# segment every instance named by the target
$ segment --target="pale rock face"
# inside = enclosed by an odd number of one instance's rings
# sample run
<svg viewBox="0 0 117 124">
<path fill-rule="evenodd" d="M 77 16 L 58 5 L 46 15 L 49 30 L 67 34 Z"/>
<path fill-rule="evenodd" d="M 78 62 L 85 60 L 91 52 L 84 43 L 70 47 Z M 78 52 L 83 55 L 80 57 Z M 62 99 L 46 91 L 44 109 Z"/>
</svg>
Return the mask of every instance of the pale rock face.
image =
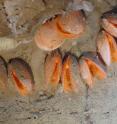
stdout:
<svg viewBox="0 0 117 124">
<path fill-rule="evenodd" d="M 82 10 L 90 12 L 93 11 L 94 8 L 91 2 L 83 0 L 74 0 L 70 2 L 69 3 L 67 9 L 70 10 L 68 9 L 75 10 Z"/>
</svg>

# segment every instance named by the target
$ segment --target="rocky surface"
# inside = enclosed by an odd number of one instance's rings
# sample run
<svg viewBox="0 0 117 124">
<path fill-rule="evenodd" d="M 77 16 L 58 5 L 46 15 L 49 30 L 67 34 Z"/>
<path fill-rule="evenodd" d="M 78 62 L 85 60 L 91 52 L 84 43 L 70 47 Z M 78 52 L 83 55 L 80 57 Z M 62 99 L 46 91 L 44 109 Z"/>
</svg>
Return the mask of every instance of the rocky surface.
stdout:
<svg viewBox="0 0 117 124">
<path fill-rule="evenodd" d="M 12 58 L 16 57 L 20 57 L 27 61 L 31 65 L 35 80 L 36 84 L 36 91 L 34 95 L 27 97 L 23 97 L 19 96 L 9 78 L 9 88 L 6 94 L 0 94 L 0 124 L 22 124 L 20 123 L 29 124 L 117 124 L 117 64 L 115 63 L 111 65 L 108 69 L 108 75 L 106 79 L 100 81 L 95 79 L 95 84 L 93 89 L 86 89 L 83 93 L 79 94 L 66 94 L 62 93 L 58 90 L 54 97 L 49 94 L 45 95 L 43 92 L 44 88 L 44 83 L 43 66 L 44 60 L 46 53 L 38 48 L 33 41 L 31 43 L 20 45 L 16 48 L 9 51 L 0 51 L 0 55 L 4 57 L 6 61 Z M 52 17 L 53 13 L 57 13 L 65 9 L 67 4 L 67 0 L 0 0 L 0 36 L 6 36 L 4 37 L 12 36 L 16 37 L 20 35 L 20 36 L 24 36 L 25 33 L 27 37 L 33 36 L 33 31 L 30 30 L 39 22 L 42 22 L 45 18 Z M 99 19 L 102 13 L 110 9 L 117 4 L 117 0 L 100 0 L 90 0 L 94 6 L 94 10 L 91 12 L 86 12 L 87 22 L 87 27 L 84 35 L 77 40 L 73 41 L 66 41 L 61 48 L 60 48 L 63 54 L 67 51 L 74 53 L 79 56 L 82 51 L 95 50 L 95 41 L 98 32 L 100 28 L 99 23 Z"/>
</svg>

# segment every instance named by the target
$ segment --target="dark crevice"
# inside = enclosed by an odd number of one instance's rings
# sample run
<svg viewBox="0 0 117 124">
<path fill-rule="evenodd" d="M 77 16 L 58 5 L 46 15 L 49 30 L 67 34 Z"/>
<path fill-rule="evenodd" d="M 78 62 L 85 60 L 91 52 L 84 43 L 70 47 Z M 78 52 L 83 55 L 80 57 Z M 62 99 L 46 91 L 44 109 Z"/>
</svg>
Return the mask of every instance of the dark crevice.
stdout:
<svg viewBox="0 0 117 124">
<path fill-rule="evenodd" d="M 85 114 L 84 117 L 86 124 L 93 124 L 93 121 L 91 120 L 91 116 L 89 112 L 90 108 L 89 107 L 88 101 L 89 97 L 89 88 L 90 87 L 86 86 L 86 94 L 85 99 L 86 97 L 86 103 L 84 113 Z"/>
</svg>

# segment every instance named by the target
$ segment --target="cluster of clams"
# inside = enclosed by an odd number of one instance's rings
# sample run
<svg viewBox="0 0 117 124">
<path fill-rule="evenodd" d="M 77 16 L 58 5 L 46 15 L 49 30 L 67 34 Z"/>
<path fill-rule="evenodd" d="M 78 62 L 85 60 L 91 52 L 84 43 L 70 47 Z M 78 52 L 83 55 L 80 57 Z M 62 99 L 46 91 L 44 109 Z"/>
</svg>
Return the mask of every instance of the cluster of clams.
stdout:
<svg viewBox="0 0 117 124">
<path fill-rule="evenodd" d="M 59 82 L 61 82 L 63 89 L 64 92 L 78 92 L 82 87 L 83 83 L 79 81 L 80 76 L 83 80 L 84 80 L 86 85 L 87 85 L 91 88 L 93 85 L 93 78 L 96 77 L 99 79 L 104 79 L 107 75 L 107 66 L 108 66 L 113 62 L 117 62 L 117 39 L 116 41 L 117 35 L 117 9 L 114 9 L 110 11 L 105 13 L 104 13 L 101 19 L 101 29 L 97 37 L 96 42 L 97 51 L 91 51 L 83 52 L 79 58 L 74 55 L 70 53 L 65 53 L 65 54 L 64 58 L 57 48 L 61 46 L 63 43 L 65 39 L 70 39 L 79 38 L 80 35 L 84 32 L 85 28 L 85 17 L 82 11 L 80 10 L 74 11 L 76 10 L 69 11 L 63 14 L 55 16 L 55 18 L 53 18 L 47 21 L 37 30 L 35 34 L 34 39 L 38 47 L 44 50 L 51 51 L 53 51 L 47 55 L 45 59 L 45 76 L 46 84 L 47 88 L 51 90 L 53 92 L 55 92 L 59 84 Z M 35 89 L 35 85 L 33 75 L 30 66 L 23 60 L 19 58 L 16 58 L 9 60 L 8 65 L 2 57 L 0 57 L 0 75 L 1 87 L 6 88 L 7 86 L 8 79 L 8 75 L 10 76 L 12 80 L 14 85 L 19 93 L 24 96 L 31 94 L 34 90 Z M 53 50 L 56 49 L 58 50 Z"/>
<path fill-rule="evenodd" d="M 93 78 L 95 77 L 99 79 L 103 79 L 106 78 L 107 74 L 107 68 L 111 63 L 112 62 L 117 62 L 117 39 L 116 41 L 117 35 L 117 9 L 114 9 L 105 13 L 104 13 L 101 19 L 101 28 L 96 40 L 96 43 L 97 51 L 91 51 L 83 52 L 79 58 L 78 58 L 70 53 L 66 53 L 63 59 L 61 53 L 56 50 L 52 51 L 52 53 L 47 55 L 46 59 L 45 60 L 45 78 L 47 85 L 48 88 L 52 91 L 56 91 L 57 88 L 60 81 L 61 81 L 64 93 L 65 92 L 75 92 L 79 91 L 79 90 L 82 85 L 78 80 L 80 75 L 86 84 L 90 89 L 93 85 Z M 84 32 L 85 24 L 85 19 L 82 13 L 82 11 L 73 11 L 71 12 L 66 13 L 68 14 L 58 16 L 55 18 L 45 23 L 37 32 L 35 36 L 35 40 L 38 46 L 43 49 L 46 50 L 50 50 L 48 51 L 55 49 L 60 46 L 61 42 L 65 41 L 62 39 L 71 38 L 77 38 Z"/>
<path fill-rule="evenodd" d="M 0 59 L 0 82 L 1 88 L 4 92 L 6 89 L 7 87 L 8 89 L 8 76 L 10 77 L 13 83 L 15 88 L 16 88 L 20 95 L 25 96 L 31 94 L 33 92 L 35 83 L 34 82 L 33 76 L 30 66 L 23 60 L 19 58 L 14 58 L 9 60 L 8 65 L 7 63 L 1 56 Z"/>
</svg>

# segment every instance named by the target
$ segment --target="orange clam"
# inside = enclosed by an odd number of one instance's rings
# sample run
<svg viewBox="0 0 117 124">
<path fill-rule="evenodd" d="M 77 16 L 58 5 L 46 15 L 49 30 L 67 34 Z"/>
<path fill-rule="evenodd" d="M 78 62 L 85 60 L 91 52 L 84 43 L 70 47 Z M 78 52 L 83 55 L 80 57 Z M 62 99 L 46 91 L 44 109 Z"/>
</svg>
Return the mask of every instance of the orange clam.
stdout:
<svg viewBox="0 0 117 124">
<path fill-rule="evenodd" d="M 69 54 L 70 55 L 67 55 L 64 57 L 62 69 L 62 79 L 63 91 L 67 93 L 70 92 L 76 92 L 81 91 L 82 87 L 83 84 L 81 83 L 79 74 L 78 63 L 77 59 L 73 55 Z"/>
<path fill-rule="evenodd" d="M 113 36 L 116 37 L 117 37 L 117 9 L 113 9 L 113 10 L 107 12 L 103 14 L 101 21 L 101 24 L 104 29 Z"/>
<path fill-rule="evenodd" d="M 107 69 L 103 62 L 102 62 L 100 58 L 96 52 L 84 52 L 81 57 L 86 60 L 86 61 L 93 76 L 97 77 L 99 79 L 104 79 L 107 75 L 106 71 L 107 73 Z"/>
<path fill-rule="evenodd" d="M 108 39 L 106 35 L 106 32 L 105 31 L 101 31 L 98 35 L 97 39 L 96 43 L 97 41 L 97 50 L 101 56 L 106 65 L 108 65 L 108 67 L 111 63 L 111 52 L 109 44 Z"/>
<path fill-rule="evenodd" d="M 1 56 L 0 59 L 0 90 L 4 92 L 5 94 L 8 83 L 8 76 L 7 69 L 7 65 L 5 61 Z"/>
<path fill-rule="evenodd" d="M 62 57 L 59 51 L 57 50 L 58 51 L 53 51 L 52 53 L 47 55 L 45 62 L 45 78 L 47 89 L 51 91 L 51 92 L 55 92 L 56 88 L 57 89 L 60 79 L 61 75 L 62 63 Z"/>
<path fill-rule="evenodd" d="M 48 21 L 41 26 L 37 31 L 34 37 L 34 39 L 38 47 L 44 50 L 49 51 L 53 50 L 57 48 L 62 45 L 64 41 L 63 41 L 64 39 L 62 35 L 58 32 L 58 29 L 56 25 L 56 20 L 54 19 L 49 21 Z"/>
<path fill-rule="evenodd" d="M 99 33 L 97 40 L 97 49 L 105 63 L 105 64 L 109 66 L 111 63 L 111 61 L 113 61 L 117 62 L 117 45 L 116 41 L 113 36 L 112 36 L 107 32 L 103 30 Z"/>
<path fill-rule="evenodd" d="M 93 77 L 89 66 L 87 62 L 88 61 L 83 58 L 80 58 L 79 61 L 79 67 L 81 76 L 85 83 L 91 88 L 93 87 Z"/>
<path fill-rule="evenodd" d="M 66 39 L 71 38 L 78 38 L 83 32 L 84 34 L 85 26 L 85 18 L 82 11 L 78 10 L 80 11 L 74 11 L 68 12 L 60 16 L 58 16 L 57 20 L 57 24 L 58 28 L 60 31 L 60 33 L 62 33 Z"/>
<path fill-rule="evenodd" d="M 32 72 L 30 66 L 23 60 L 19 58 L 13 58 L 15 59 L 11 59 L 9 62 L 8 67 L 8 71 L 11 78 L 16 88 L 20 94 L 20 95 L 25 96 L 31 94 L 34 89 L 34 81 Z"/>
</svg>

